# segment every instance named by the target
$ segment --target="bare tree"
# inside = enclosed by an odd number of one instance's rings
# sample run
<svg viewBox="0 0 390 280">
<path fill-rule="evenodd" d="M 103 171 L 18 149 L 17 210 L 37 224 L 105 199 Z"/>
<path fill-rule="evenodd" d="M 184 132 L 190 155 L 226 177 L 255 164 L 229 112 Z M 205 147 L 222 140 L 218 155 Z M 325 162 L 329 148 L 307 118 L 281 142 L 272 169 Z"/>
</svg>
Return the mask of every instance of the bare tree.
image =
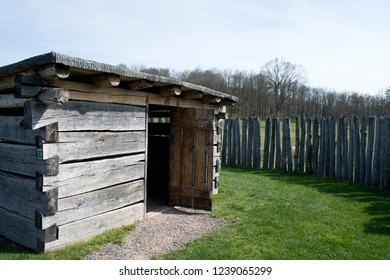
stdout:
<svg viewBox="0 0 390 280">
<path fill-rule="evenodd" d="M 279 58 L 276 58 L 264 64 L 261 70 L 261 74 L 267 79 L 269 89 L 273 92 L 275 107 L 274 115 L 277 116 L 282 108 L 285 101 L 297 94 L 298 89 L 300 85 L 304 83 L 305 77 L 305 69 L 300 65 L 291 63 Z"/>
</svg>

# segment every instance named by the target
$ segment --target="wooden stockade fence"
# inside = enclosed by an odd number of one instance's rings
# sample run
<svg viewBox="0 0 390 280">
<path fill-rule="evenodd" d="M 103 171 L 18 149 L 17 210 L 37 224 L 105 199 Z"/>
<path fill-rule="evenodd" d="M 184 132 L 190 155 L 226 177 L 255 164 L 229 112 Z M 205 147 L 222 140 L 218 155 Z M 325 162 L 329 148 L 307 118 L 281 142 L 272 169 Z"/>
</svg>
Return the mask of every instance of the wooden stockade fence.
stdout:
<svg viewBox="0 0 390 280">
<path fill-rule="evenodd" d="M 290 118 L 266 118 L 262 130 L 259 117 L 240 118 L 225 120 L 223 134 L 222 165 L 281 170 L 301 172 L 346 180 L 371 186 L 380 189 L 390 191 L 390 117 L 381 118 L 373 117 L 366 119 L 360 119 L 356 117 L 348 117 L 320 119 L 294 118 L 295 128 L 295 133 L 291 131 L 292 126 Z M 265 137 L 260 137 L 263 132 Z M 259 139 L 263 139 L 263 144 Z"/>
</svg>

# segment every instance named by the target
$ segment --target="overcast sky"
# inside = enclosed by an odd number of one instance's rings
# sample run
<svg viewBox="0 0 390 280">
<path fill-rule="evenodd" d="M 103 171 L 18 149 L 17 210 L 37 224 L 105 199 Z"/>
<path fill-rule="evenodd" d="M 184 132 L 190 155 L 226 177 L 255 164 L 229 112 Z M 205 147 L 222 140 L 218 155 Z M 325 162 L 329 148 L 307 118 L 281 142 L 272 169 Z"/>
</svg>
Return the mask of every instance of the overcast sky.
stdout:
<svg viewBox="0 0 390 280">
<path fill-rule="evenodd" d="M 111 64 L 144 65 L 150 67 L 160 67 L 183 70 L 199 67 L 203 69 L 215 68 L 258 72 L 263 64 L 277 57 L 302 65 L 307 71 L 308 85 L 341 91 L 353 91 L 376 94 L 380 90 L 390 86 L 390 1 L 386 0 L 202 0 L 113 0 L 106 1 L 93 0 L 31 0 L 0 0 L 0 66 L 6 65 L 33 56 L 53 51 L 69 55 Z"/>
</svg>

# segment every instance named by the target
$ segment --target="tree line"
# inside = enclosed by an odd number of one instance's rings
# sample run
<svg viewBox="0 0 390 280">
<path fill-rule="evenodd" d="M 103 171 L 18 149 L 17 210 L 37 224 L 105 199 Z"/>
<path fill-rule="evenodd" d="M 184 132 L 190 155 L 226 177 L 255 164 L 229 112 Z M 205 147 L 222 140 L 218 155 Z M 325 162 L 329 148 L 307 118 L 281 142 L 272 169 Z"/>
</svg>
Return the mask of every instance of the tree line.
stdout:
<svg viewBox="0 0 390 280">
<path fill-rule="evenodd" d="M 286 117 L 302 116 L 306 117 L 319 118 L 350 116 L 354 115 L 362 118 L 372 116 L 390 116 L 390 86 L 385 90 L 381 90 L 373 95 L 347 91 L 339 92 L 323 88 L 314 88 L 306 85 L 305 69 L 301 65 L 292 63 L 276 57 L 262 66 L 258 72 L 252 72 L 235 70 L 222 70 L 214 68 L 206 70 L 198 68 L 192 70 L 180 71 L 164 68 L 150 68 L 141 65 L 129 67 L 123 63 L 118 66 L 129 69 L 169 77 L 200 85 L 219 91 L 237 96 L 241 100 L 235 105 L 228 108 L 229 116 L 236 117 L 258 116 L 264 118 L 271 116 Z"/>
</svg>

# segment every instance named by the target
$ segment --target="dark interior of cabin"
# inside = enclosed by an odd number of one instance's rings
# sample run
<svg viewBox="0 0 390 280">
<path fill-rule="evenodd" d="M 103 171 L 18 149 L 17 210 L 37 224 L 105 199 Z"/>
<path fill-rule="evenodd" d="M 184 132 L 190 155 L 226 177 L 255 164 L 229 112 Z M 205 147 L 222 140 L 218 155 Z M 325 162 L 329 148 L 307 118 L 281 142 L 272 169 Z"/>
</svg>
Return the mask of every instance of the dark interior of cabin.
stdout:
<svg viewBox="0 0 390 280">
<path fill-rule="evenodd" d="M 160 208 L 168 205 L 168 187 L 169 179 L 168 175 L 169 163 L 169 147 L 170 123 L 171 107 L 163 106 L 156 106 L 150 105 L 149 110 L 148 130 L 147 175 L 147 212 L 158 210 Z"/>
</svg>

